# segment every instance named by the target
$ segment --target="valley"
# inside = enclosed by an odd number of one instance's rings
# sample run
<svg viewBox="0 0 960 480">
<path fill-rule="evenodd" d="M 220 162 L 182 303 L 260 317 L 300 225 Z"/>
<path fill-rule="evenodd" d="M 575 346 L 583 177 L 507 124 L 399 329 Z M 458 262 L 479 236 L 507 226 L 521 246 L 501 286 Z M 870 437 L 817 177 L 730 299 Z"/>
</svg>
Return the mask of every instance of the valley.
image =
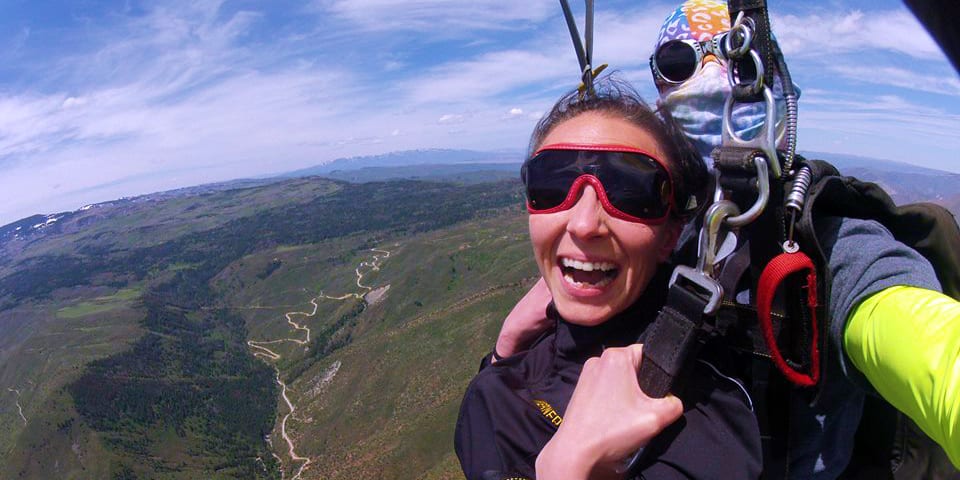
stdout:
<svg viewBox="0 0 960 480">
<path fill-rule="evenodd" d="M 386 238 L 376 248 L 391 252 L 389 258 L 375 264 L 371 250 L 355 248 L 350 242 L 332 241 L 319 245 L 265 252 L 232 265 L 216 280 L 216 285 L 232 292 L 224 302 L 255 307 L 240 310 L 251 330 L 250 338 L 305 340 L 306 334 L 289 323 L 283 314 L 299 311 L 315 315 L 292 315 L 297 326 L 311 328 L 310 346 L 291 341 L 268 346 L 279 358 L 270 361 L 278 368 L 290 402 L 297 408 L 284 425 L 280 416 L 271 437 L 281 439 L 284 432 L 294 441 L 296 455 L 311 459 L 299 478 L 459 478 L 459 468 L 452 450 L 453 430 L 460 398 L 481 357 L 488 351 L 504 314 L 535 278 L 535 267 L 529 257 L 524 214 L 515 211 L 420 235 L 400 239 Z M 241 279 L 263 269 L 276 259 L 282 263 L 266 280 L 238 288 Z M 275 448 L 285 464 L 294 464 L 288 448 Z M 295 297 L 303 300 L 296 310 L 290 308 Z M 281 400 L 281 416 L 288 413 Z M 375 302 L 371 295 L 384 292 Z M 494 271 L 481 268 L 488 263 Z M 344 345 L 325 348 L 320 345 Z"/>
<path fill-rule="evenodd" d="M 467 186 L 406 181 L 356 186 L 322 180 L 297 179 L 242 189 L 115 205 L 116 216 L 92 209 L 60 217 L 55 227 L 5 250 L 0 313 L 0 379 L 7 395 L 0 408 L 0 451 L 7 460 L 0 468 L 0 478 L 345 478 L 363 472 L 420 477 L 432 471 L 442 479 L 458 473 L 450 441 L 459 396 L 496 331 L 489 328 L 517 297 L 535 269 L 526 259 L 525 223 L 515 182 Z M 447 312 L 454 318 L 479 304 L 482 321 L 457 334 L 461 341 L 450 343 Z M 150 219 L 139 211 L 163 212 L 176 233 L 160 228 L 146 236 L 129 236 L 122 230 L 144 228 Z M 236 201 L 246 205 L 260 197 L 269 199 L 261 205 L 235 209 L 236 216 L 211 222 L 210 215 Z M 427 401 L 440 415 L 423 416 L 417 407 Z M 475 340 L 476 328 L 488 327 L 484 341 Z M 487 269 L 497 258 L 502 264 L 497 276 Z M 414 392 L 439 392 L 420 400 Z M 424 364 L 423 373 L 417 372 L 413 358 Z M 475 296 L 494 287 L 496 295 Z"/>
<path fill-rule="evenodd" d="M 352 298 L 362 299 L 367 302 L 367 295 L 373 294 L 373 288 L 362 284 L 363 274 L 361 269 L 366 267 L 374 271 L 378 271 L 382 262 L 391 255 L 389 251 L 374 248 L 369 250 L 374 253 L 372 260 L 361 262 L 355 270 L 357 276 L 355 285 L 362 290 L 356 293 L 349 293 L 336 297 L 329 296 L 321 293 L 309 301 L 313 308 L 311 312 L 299 311 L 286 312 L 284 316 L 294 333 L 303 331 L 305 338 L 301 339 L 291 337 L 265 341 L 258 341 L 248 340 L 247 344 L 254 350 L 253 354 L 262 358 L 269 362 L 274 362 L 281 359 L 281 355 L 271 350 L 267 346 L 287 342 L 291 342 L 297 345 L 305 345 L 310 343 L 310 329 L 294 321 L 292 316 L 302 316 L 307 319 L 316 315 L 318 307 L 317 300 L 322 299 L 337 301 Z M 287 395 L 287 386 L 282 379 L 280 369 L 273 363 L 276 373 L 276 380 L 281 389 L 281 396 L 288 411 L 280 421 L 280 435 L 286 443 L 289 460 L 294 464 L 299 464 L 295 474 L 289 477 L 293 480 L 299 479 L 312 460 L 308 457 L 303 457 L 297 454 L 293 439 L 288 435 L 286 429 L 287 421 L 294 415 L 296 408 Z M 281 477 L 286 478 L 282 460 L 273 453 L 280 463 Z M 389 288 L 389 284 L 376 290 L 382 294 Z M 323 380 L 328 384 L 333 378 L 334 372 Z M 375 303 L 379 296 L 375 299 L 369 299 L 369 303 Z"/>
</svg>

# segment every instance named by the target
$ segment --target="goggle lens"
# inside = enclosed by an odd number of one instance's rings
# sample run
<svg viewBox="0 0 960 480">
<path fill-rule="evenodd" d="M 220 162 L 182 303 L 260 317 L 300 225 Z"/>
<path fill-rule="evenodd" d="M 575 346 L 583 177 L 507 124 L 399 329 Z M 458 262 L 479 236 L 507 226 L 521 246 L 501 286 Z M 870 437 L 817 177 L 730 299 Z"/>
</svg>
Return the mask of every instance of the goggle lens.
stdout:
<svg viewBox="0 0 960 480">
<path fill-rule="evenodd" d="M 672 194 L 669 172 L 656 159 L 637 149 L 619 146 L 605 146 L 551 145 L 542 149 L 524 163 L 521 176 L 525 185 L 529 212 L 534 213 L 550 213 L 571 208 L 577 201 L 588 176 L 596 180 L 588 182 L 595 186 L 601 202 L 607 212 L 618 218 L 641 223 L 658 223 L 665 220 L 670 210 Z"/>
<path fill-rule="evenodd" d="M 673 40 L 662 44 L 655 54 L 655 58 L 656 66 L 660 74 L 667 80 L 673 82 L 682 82 L 693 76 L 696 71 L 700 61 L 698 53 L 691 45 L 678 40 Z"/>
</svg>

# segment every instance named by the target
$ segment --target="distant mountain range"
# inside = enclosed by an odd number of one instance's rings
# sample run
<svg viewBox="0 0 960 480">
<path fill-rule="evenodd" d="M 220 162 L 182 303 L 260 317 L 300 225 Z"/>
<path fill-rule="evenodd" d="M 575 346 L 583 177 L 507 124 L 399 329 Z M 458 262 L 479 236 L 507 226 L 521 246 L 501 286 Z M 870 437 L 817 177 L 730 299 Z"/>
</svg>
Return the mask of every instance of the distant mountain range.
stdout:
<svg viewBox="0 0 960 480">
<path fill-rule="evenodd" d="M 434 149 L 395 152 L 381 155 L 338 159 L 328 163 L 281 174 L 281 178 L 317 175 L 353 182 L 365 182 L 395 179 L 409 179 L 462 182 L 467 183 L 507 178 L 518 178 L 523 156 L 522 152 L 484 152 L 469 150 L 446 150 Z M 960 215 L 960 174 L 917 166 L 903 162 L 844 154 L 810 151 L 801 152 L 806 158 L 827 160 L 835 165 L 842 174 L 881 184 L 897 203 L 932 201 L 945 206 L 956 216 Z"/>
<path fill-rule="evenodd" d="M 915 174 L 938 175 L 960 175 L 953 173 L 914 165 L 899 161 L 881 159 L 845 154 L 810 151 L 798 152 L 808 159 L 820 159 L 829 161 L 841 169 L 841 173 L 847 174 L 842 170 L 847 169 L 860 168 L 873 171 Z"/>
<path fill-rule="evenodd" d="M 140 216 L 149 211 L 150 204 L 159 204 L 172 199 L 208 195 L 218 192 L 263 186 L 276 182 L 280 179 L 242 179 L 230 181 L 207 184 L 119 199 L 84 206 L 74 211 L 33 215 L 0 227 L 0 266 L 5 258 L 18 250 L 22 247 L 44 235 L 53 234 L 75 233 L 105 219 L 110 219 L 136 211 Z"/>
<path fill-rule="evenodd" d="M 400 167 L 430 165 L 445 165 L 468 164 L 478 165 L 489 164 L 521 164 L 523 157 L 523 153 L 510 151 L 486 152 L 467 150 L 443 149 L 425 149 L 394 152 L 380 155 L 355 157 L 337 159 L 323 164 L 279 174 L 278 177 L 285 178 L 319 175 L 325 176 L 335 171 L 349 171 L 373 167 Z"/>
<path fill-rule="evenodd" d="M 61 231 L 75 217 L 90 217 L 93 209 L 102 214 L 119 212 L 126 202 L 155 202 L 166 198 L 201 195 L 221 191 L 265 185 L 286 179 L 314 176 L 321 176 L 356 183 L 401 179 L 424 180 L 463 183 L 473 183 L 518 177 L 524 153 L 517 151 L 495 151 L 491 152 L 451 149 L 421 149 L 370 156 L 343 158 L 326 163 L 262 178 L 236 180 L 196 186 L 132 197 L 85 206 L 75 211 L 31 216 L 0 227 L 0 254 L 3 242 L 16 238 L 23 239 L 43 230 L 50 232 Z M 806 158 L 827 160 L 834 164 L 843 174 L 878 183 L 888 191 L 897 203 L 932 201 L 945 206 L 956 216 L 960 216 L 960 174 L 916 166 L 902 162 L 843 154 L 809 151 L 801 152 Z"/>
<path fill-rule="evenodd" d="M 960 174 L 916 166 L 902 162 L 849 155 L 818 152 L 802 152 L 806 158 L 827 160 L 834 164 L 843 175 L 853 176 L 863 180 L 876 183 L 883 187 L 898 204 L 926 201 L 930 201 L 943 205 L 956 216 L 960 216 Z"/>
</svg>

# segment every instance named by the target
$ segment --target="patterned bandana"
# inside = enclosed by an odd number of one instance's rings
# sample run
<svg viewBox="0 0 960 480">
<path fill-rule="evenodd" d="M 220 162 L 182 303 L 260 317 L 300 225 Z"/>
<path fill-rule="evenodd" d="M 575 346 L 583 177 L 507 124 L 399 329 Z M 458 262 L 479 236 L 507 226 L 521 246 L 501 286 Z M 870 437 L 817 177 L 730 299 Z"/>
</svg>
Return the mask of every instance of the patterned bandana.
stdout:
<svg viewBox="0 0 960 480">
<path fill-rule="evenodd" d="M 726 64 L 718 60 L 707 61 L 693 77 L 679 85 L 657 85 L 660 92 L 659 104 L 667 108 L 688 136 L 693 140 L 708 166 L 712 164 L 710 154 L 721 142 L 723 103 L 731 89 L 726 74 Z M 690 40 L 707 41 L 717 34 L 729 30 L 730 26 L 726 4 L 713 0 L 688 0 L 668 16 L 659 32 L 657 47 L 670 40 Z M 757 136 L 765 119 L 765 108 L 762 102 L 735 104 L 732 115 L 735 132 L 742 138 L 749 139 Z M 779 78 L 775 77 L 773 91 L 777 107 L 777 138 L 782 147 L 784 139 L 783 131 L 786 109 L 782 85 Z M 796 87 L 798 97 L 800 92 Z"/>
<path fill-rule="evenodd" d="M 665 21 L 660 30 L 657 42 L 658 46 L 669 40 L 688 40 L 705 41 L 720 33 L 730 29 L 729 15 L 726 4 L 713 0 L 689 0 L 676 9 Z"/>
</svg>

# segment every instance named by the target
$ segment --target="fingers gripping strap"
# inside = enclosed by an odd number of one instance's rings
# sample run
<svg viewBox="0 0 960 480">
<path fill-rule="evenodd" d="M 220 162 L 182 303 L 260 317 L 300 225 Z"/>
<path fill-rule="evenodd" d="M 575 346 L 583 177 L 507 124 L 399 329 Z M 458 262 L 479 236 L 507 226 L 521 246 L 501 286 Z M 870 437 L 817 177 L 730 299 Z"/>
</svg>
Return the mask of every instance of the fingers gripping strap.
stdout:
<svg viewBox="0 0 960 480">
<path fill-rule="evenodd" d="M 641 388 L 649 397 L 662 398 L 671 392 L 678 393 L 682 388 L 686 370 L 694 360 L 701 344 L 700 340 L 702 331 L 700 325 L 706 301 L 678 285 L 674 285 L 670 289 L 667 302 L 647 331 L 644 341 L 643 356 L 638 377 Z"/>
<path fill-rule="evenodd" d="M 816 315 L 817 297 L 816 285 L 817 281 L 816 273 L 813 263 L 807 255 L 801 252 L 795 253 L 783 253 L 773 258 L 764 269 L 759 280 L 757 295 L 758 318 L 763 335 L 775 365 L 791 382 L 801 386 L 813 386 L 819 381 L 818 327 Z M 786 277 L 803 271 L 807 272 L 807 302 L 811 320 L 810 373 L 800 372 L 789 366 L 784 358 L 774 337 L 771 314 L 772 301 L 777 290 Z"/>
</svg>

